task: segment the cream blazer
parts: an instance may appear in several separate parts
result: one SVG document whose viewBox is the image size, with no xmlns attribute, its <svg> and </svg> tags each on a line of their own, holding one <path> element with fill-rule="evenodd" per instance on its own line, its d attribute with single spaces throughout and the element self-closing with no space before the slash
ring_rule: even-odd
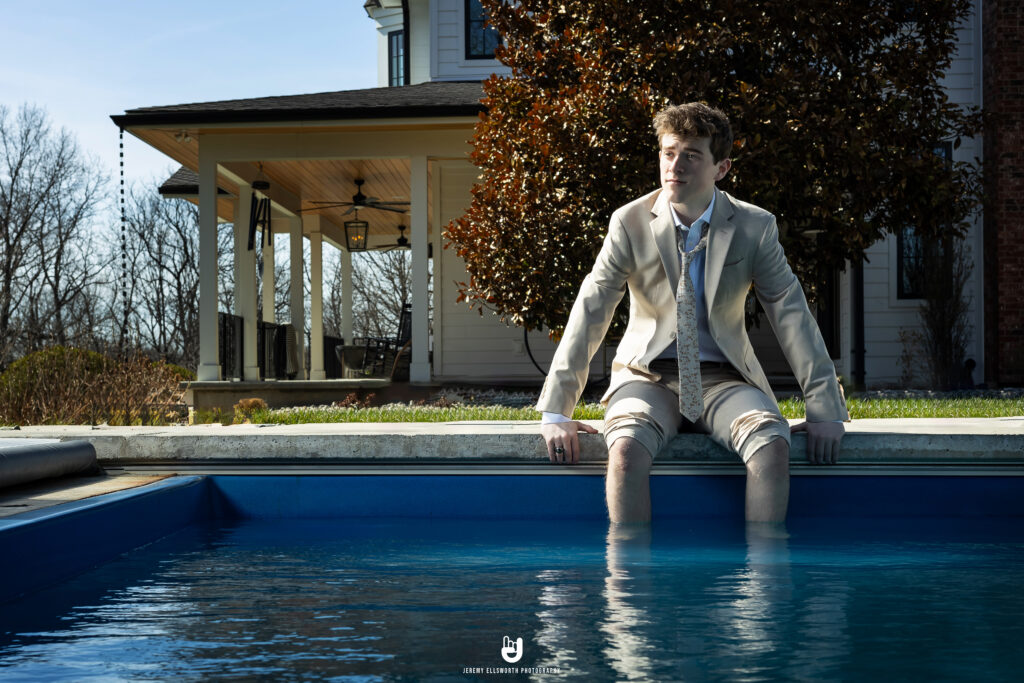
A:
<svg viewBox="0 0 1024 683">
<path fill-rule="evenodd" d="M 667 198 L 659 189 L 614 211 L 608 231 L 591 273 L 584 279 L 536 406 L 538 410 L 570 416 L 585 387 L 590 361 L 605 337 L 612 316 L 627 288 L 630 294 L 629 323 L 614 358 L 609 388 L 601 400 L 604 404 L 616 389 L 629 381 L 657 381 L 661 376 L 648 370 L 651 362 L 675 339 L 677 333 L 675 291 L 681 273 L 674 224 Z M 716 188 L 716 202 L 710 221 L 704 278 L 710 333 L 725 356 L 744 378 L 774 400 L 773 393 L 747 336 L 744 317 L 745 297 L 752 284 L 804 394 L 808 421 L 849 420 L 835 369 L 801 287 L 789 265 L 779 241 L 775 217 L 763 209 L 738 200 Z"/>
</svg>

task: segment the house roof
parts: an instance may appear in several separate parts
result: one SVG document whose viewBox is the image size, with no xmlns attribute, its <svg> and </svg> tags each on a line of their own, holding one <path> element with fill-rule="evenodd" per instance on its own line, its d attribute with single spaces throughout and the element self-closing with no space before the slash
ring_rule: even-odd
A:
<svg viewBox="0 0 1024 683">
<path fill-rule="evenodd" d="M 474 116 L 483 110 L 481 81 L 437 81 L 411 85 L 284 96 L 264 97 L 127 109 L 125 114 L 110 116 L 115 124 L 124 127 L 135 125 L 177 125 L 215 123 L 329 120 L 366 118 L 428 117 L 441 116 Z"/>
<path fill-rule="evenodd" d="M 161 184 L 158 190 L 159 194 L 167 196 L 178 196 L 183 195 L 187 196 L 198 195 L 199 189 L 199 178 L 198 173 L 182 165 L 177 171 Z M 218 187 L 218 195 L 228 196 L 229 193 Z"/>
</svg>

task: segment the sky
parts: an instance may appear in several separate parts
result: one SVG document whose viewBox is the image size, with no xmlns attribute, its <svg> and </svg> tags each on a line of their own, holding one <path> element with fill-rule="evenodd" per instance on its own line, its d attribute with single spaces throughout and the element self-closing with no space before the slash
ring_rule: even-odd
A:
<svg viewBox="0 0 1024 683">
<path fill-rule="evenodd" d="M 355 89 L 377 86 L 375 25 L 362 7 L 365 0 L 302 0 L 290 2 L 215 0 L 159 3 L 148 0 L 95 0 L 91 2 L 56 0 L 0 0 L 0 104 L 13 112 L 25 102 L 45 109 L 54 128 L 66 128 L 111 180 L 112 193 L 118 178 L 118 129 L 109 117 L 132 108 L 230 99 Z M 127 182 L 163 182 L 179 165 L 127 133 L 125 137 L 125 170 Z"/>
</svg>

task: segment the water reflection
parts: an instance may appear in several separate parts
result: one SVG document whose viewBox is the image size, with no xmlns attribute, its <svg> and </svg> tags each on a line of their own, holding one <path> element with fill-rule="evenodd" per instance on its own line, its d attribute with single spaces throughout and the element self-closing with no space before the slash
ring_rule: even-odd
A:
<svg viewBox="0 0 1024 683">
<path fill-rule="evenodd" d="M 721 624 L 731 635 L 738 655 L 753 657 L 778 650 L 784 639 L 784 628 L 791 617 L 793 589 L 788 538 L 751 525 L 746 531 L 746 562 L 732 574 L 723 577 L 723 600 L 719 603 L 717 614 Z"/>
<path fill-rule="evenodd" d="M 647 528 L 562 524 L 556 528 L 523 523 L 354 522 L 252 522 L 166 539 L 35 597 L 0 607 L 0 677 L 81 679 L 94 675 L 197 679 L 208 675 L 265 678 L 342 676 L 399 680 L 463 680 L 462 668 L 504 666 L 499 647 L 504 636 L 523 637 L 526 649 L 520 666 L 556 668 L 571 680 L 829 680 L 840 677 L 917 678 L 970 678 L 970 666 L 1007 681 L 1019 669 L 1022 601 L 1008 566 L 1020 564 L 1024 549 L 1019 542 L 981 542 L 977 533 L 953 544 L 889 528 L 796 530 L 792 538 L 744 533 L 742 524 L 677 519 Z"/>
<path fill-rule="evenodd" d="M 649 617 L 651 598 L 651 549 L 652 531 L 650 526 L 613 525 L 609 526 L 606 542 L 607 572 L 603 588 L 604 617 L 599 623 L 599 629 L 606 639 L 605 654 L 612 669 L 619 679 L 644 678 L 652 669 L 653 659 L 658 657 L 657 647 L 647 638 L 646 627 L 651 624 Z"/>
<path fill-rule="evenodd" d="M 651 527 L 625 527 L 610 525 L 606 540 L 606 576 L 601 594 L 603 609 L 597 625 L 603 639 L 606 664 L 615 679 L 637 679 L 722 676 L 758 679 L 764 677 L 822 678 L 851 655 L 846 610 L 850 589 L 832 573 L 827 579 L 806 585 L 796 585 L 788 535 L 750 527 L 742 541 L 730 537 L 691 539 L 670 538 L 667 542 L 657 544 Z"/>
<path fill-rule="evenodd" d="M 575 672 L 593 670 L 599 663 L 587 661 L 588 651 L 585 647 L 585 640 L 581 640 L 579 627 L 588 619 L 590 597 L 582 584 L 580 571 L 551 569 L 538 572 L 537 579 L 541 589 L 537 599 L 539 608 L 536 614 L 539 624 L 534 640 L 541 652 L 532 665 L 538 667 L 557 667 L 560 671 Z"/>
</svg>

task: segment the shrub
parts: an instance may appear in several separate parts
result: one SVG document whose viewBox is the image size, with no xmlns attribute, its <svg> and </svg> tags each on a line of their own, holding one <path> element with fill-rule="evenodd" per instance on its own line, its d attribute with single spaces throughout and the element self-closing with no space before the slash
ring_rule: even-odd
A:
<svg viewBox="0 0 1024 683">
<path fill-rule="evenodd" d="M 903 349 L 901 360 L 904 386 L 921 386 L 938 390 L 963 389 L 973 388 L 972 369 L 976 366 L 972 360 L 968 365 L 967 352 L 971 337 L 969 284 L 974 265 L 968 245 L 961 239 L 947 236 L 940 240 L 921 240 L 919 247 L 919 258 L 907 266 L 907 275 L 920 291 L 921 303 L 918 313 L 920 327 L 915 330 L 901 330 L 899 334 Z"/>
<path fill-rule="evenodd" d="M 0 376 L 0 423 L 24 425 L 29 424 L 150 424 L 167 422 L 163 410 L 180 400 L 179 383 L 185 377 L 178 368 L 137 355 L 120 360 L 92 351 L 57 346 L 30 354 L 15 362 Z"/>
<path fill-rule="evenodd" d="M 257 411 L 265 411 L 269 408 L 266 403 L 262 398 L 256 397 L 240 399 L 234 406 L 234 419 L 238 422 L 251 422 L 253 414 Z"/>
<path fill-rule="evenodd" d="M 168 363 L 164 365 L 174 377 L 180 381 L 184 382 L 195 381 L 196 379 L 196 373 L 193 371 L 178 365 Z"/>
</svg>

